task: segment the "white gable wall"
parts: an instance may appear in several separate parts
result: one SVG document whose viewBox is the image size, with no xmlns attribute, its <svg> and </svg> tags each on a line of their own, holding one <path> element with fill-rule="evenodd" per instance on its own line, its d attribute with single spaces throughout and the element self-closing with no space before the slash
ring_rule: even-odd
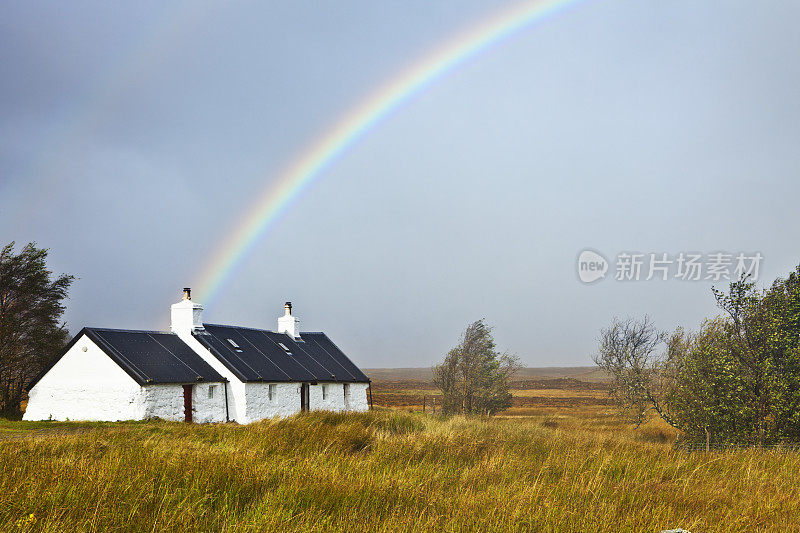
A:
<svg viewBox="0 0 800 533">
<path fill-rule="evenodd" d="M 132 378 L 113 361 L 90 339 L 83 335 L 70 349 L 30 391 L 24 420 L 118 420 L 141 419 L 144 412 L 145 401 L 142 389 Z"/>
<path fill-rule="evenodd" d="M 177 421 L 185 421 L 183 390 L 182 384 L 154 384 L 141 387 L 86 335 L 82 336 L 30 391 L 28 403 L 23 420 L 77 420 L 100 421 L 136 420 L 155 418 Z M 225 422 L 224 383 L 198 383 L 193 385 L 193 420 L 197 422 Z M 208 388 L 216 384 L 214 398 L 208 398 Z"/>
</svg>

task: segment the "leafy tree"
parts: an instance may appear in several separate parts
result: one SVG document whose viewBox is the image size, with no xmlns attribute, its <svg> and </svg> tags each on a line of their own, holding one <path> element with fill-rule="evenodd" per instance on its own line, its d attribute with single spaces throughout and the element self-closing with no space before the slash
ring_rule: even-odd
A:
<svg viewBox="0 0 800 533">
<path fill-rule="evenodd" d="M 683 431 L 690 441 L 705 441 L 707 445 L 745 442 L 748 438 L 748 429 L 754 426 L 753 412 L 747 403 L 744 393 L 747 382 L 737 361 L 733 356 L 729 347 L 730 342 L 726 333 L 726 323 L 722 317 L 705 322 L 697 334 L 685 334 L 681 329 L 674 334 L 668 362 L 665 368 L 669 383 L 663 402 L 670 411 L 676 426 Z"/>
<path fill-rule="evenodd" d="M 738 368 L 745 378 L 743 394 L 748 410 L 752 412 L 756 424 L 757 442 L 762 445 L 769 430 L 767 418 L 771 405 L 772 383 L 774 376 L 773 354 L 771 347 L 771 329 L 774 325 L 772 315 L 774 309 L 752 281 L 743 280 L 731 283 L 727 293 L 712 288 L 718 307 L 727 314 L 727 319 L 723 323 L 727 354 L 735 359 Z"/>
<path fill-rule="evenodd" d="M 27 244 L 19 254 L 14 254 L 14 241 L 0 250 L 0 416 L 18 417 L 22 414 L 20 404 L 26 386 L 39 374 L 65 344 L 68 336 L 65 326 L 60 320 L 65 308 L 62 304 L 75 277 L 63 274 L 52 280 L 52 273 L 46 268 L 47 249 L 38 249 L 34 243 Z"/>
<path fill-rule="evenodd" d="M 712 290 L 718 305 L 724 314 L 703 324 L 697 334 L 688 334 L 680 330 L 669 336 L 656 330 L 649 319 L 621 321 L 615 319 L 611 327 L 602 331 L 596 362 L 613 376 L 613 392 L 622 406 L 630 410 L 638 422 L 644 421 L 647 410 L 654 409 L 667 422 L 683 432 L 689 440 L 704 441 L 708 444 L 751 444 L 760 445 L 783 442 L 800 443 L 800 266 L 785 279 L 777 279 L 768 290 L 761 290 L 745 278 L 731 283 L 727 291 Z"/>
<path fill-rule="evenodd" d="M 670 335 L 657 330 L 649 317 L 640 320 L 628 319 L 623 321 L 615 319 L 611 327 L 602 330 L 598 352 L 594 358 L 596 363 L 612 376 L 612 394 L 623 411 L 639 425 L 646 420 L 648 411 L 655 411 L 665 422 L 684 433 L 689 440 L 718 444 L 741 441 L 747 438 L 749 428 L 753 426 L 753 411 L 743 392 L 747 383 L 741 372 L 741 365 L 732 354 L 727 321 L 722 318 L 706 322 L 697 334 L 686 333 L 680 328 Z"/>
<path fill-rule="evenodd" d="M 443 392 L 443 413 L 490 414 L 506 409 L 511 406 L 511 395 L 509 391 L 509 380 L 519 367 L 518 360 L 510 354 L 498 352 L 490 328 L 481 319 L 469 325 L 464 332 L 458 345 L 449 351 L 443 362 L 433 368 L 434 382 Z"/>
<path fill-rule="evenodd" d="M 763 307 L 762 320 L 766 334 L 765 348 L 769 365 L 769 372 L 765 381 L 767 387 L 765 403 L 770 407 L 766 420 L 770 438 L 774 440 L 788 440 L 800 443 L 800 266 L 785 279 L 778 279 L 763 296 Z"/>
</svg>

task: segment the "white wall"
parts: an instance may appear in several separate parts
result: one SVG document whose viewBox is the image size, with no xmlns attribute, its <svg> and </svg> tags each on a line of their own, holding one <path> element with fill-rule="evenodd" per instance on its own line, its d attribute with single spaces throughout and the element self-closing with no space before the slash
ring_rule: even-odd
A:
<svg viewBox="0 0 800 533">
<path fill-rule="evenodd" d="M 242 423 L 251 423 L 265 418 L 282 417 L 287 417 L 300 412 L 300 383 L 276 383 L 276 397 L 270 402 L 268 395 L 269 383 L 245 383 L 246 416 L 238 421 Z M 350 389 L 350 397 L 349 402 L 345 402 L 344 388 L 342 383 L 319 384 L 309 386 L 310 410 L 344 411 L 365 411 L 369 409 L 366 392 L 367 384 L 354 383 L 349 385 Z M 322 389 L 323 385 L 327 385 L 327 393 L 324 400 Z"/>
<path fill-rule="evenodd" d="M 226 422 L 225 401 L 225 383 L 199 383 L 194 385 L 192 402 L 194 411 L 193 414 L 193 421 L 197 423 L 218 422 Z M 213 399 L 208 397 L 210 387 L 214 387 Z"/>
<path fill-rule="evenodd" d="M 138 419 L 142 417 L 145 402 L 142 390 L 136 382 L 115 363 L 91 340 L 84 334 L 43 378 L 30 391 L 24 420 L 119 420 Z"/>
<path fill-rule="evenodd" d="M 300 383 L 274 383 L 276 391 L 275 397 L 270 402 L 268 392 L 270 383 L 245 383 L 247 412 L 246 421 L 241 423 L 248 423 L 267 418 L 280 417 L 287 417 L 300 411 Z"/>
<path fill-rule="evenodd" d="M 311 410 L 343 411 L 345 407 L 343 388 L 341 383 L 323 383 L 309 386 L 309 396 L 310 400 L 309 405 Z M 327 387 L 327 393 L 323 400 L 323 387 Z"/>
<path fill-rule="evenodd" d="M 268 401 L 268 384 L 247 383 L 247 404 L 248 422 L 271 417 L 287 417 L 300 411 L 300 383 L 276 384 L 278 397 L 271 402 Z M 369 409 L 366 392 L 367 384 L 349 384 L 349 399 L 345 399 L 344 387 L 342 383 L 322 383 L 309 386 L 309 402 L 310 410 L 345 411 L 365 411 Z M 323 399 L 323 387 L 327 387 L 327 391 Z"/>
<path fill-rule="evenodd" d="M 173 421 L 181 421 L 185 420 L 184 408 L 183 389 L 182 385 L 176 384 L 158 384 L 141 387 L 144 400 L 144 407 L 139 419 L 152 419 L 156 418 Z"/>
<path fill-rule="evenodd" d="M 183 386 L 179 384 L 157 384 L 141 387 L 88 337 L 83 335 L 70 349 L 30 391 L 24 420 L 79 420 L 102 421 L 135 420 L 154 418 L 178 421 L 185 421 L 183 391 Z M 217 383 L 214 398 L 208 399 L 208 387 L 213 383 L 199 383 L 193 385 L 193 420 L 197 422 L 225 422 L 224 383 Z"/>
<path fill-rule="evenodd" d="M 185 416 L 183 390 L 183 384 L 157 384 L 143 386 L 144 408 L 141 418 L 146 419 L 156 418 L 173 421 L 185 421 Z M 193 385 L 192 400 L 192 418 L 194 423 L 222 422 L 226 421 L 225 414 L 224 383 L 198 383 Z M 210 387 L 214 387 L 214 398 L 208 398 L 208 392 Z"/>
<path fill-rule="evenodd" d="M 350 383 L 350 396 L 347 410 L 361 412 L 369 410 L 369 405 L 367 391 L 370 384 L 364 383 Z"/>
</svg>

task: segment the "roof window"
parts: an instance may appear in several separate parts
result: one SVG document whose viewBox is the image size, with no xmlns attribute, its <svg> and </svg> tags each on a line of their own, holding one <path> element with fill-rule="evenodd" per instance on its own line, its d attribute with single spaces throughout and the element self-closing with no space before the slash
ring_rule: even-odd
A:
<svg viewBox="0 0 800 533">
<path fill-rule="evenodd" d="M 292 355 L 292 354 L 288 347 L 284 344 L 280 342 L 278 344 L 287 354 L 288 355 Z"/>
</svg>

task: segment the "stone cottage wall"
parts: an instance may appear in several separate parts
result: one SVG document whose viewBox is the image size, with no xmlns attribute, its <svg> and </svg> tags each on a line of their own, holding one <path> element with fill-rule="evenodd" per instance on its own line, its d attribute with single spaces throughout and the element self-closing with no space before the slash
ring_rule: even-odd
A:
<svg viewBox="0 0 800 533">
<path fill-rule="evenodd" d="M 41 380 L 29 391 L 29 399 L 23 420 L 69 420 L 106 421 L 141 419 L 144 403 L 143 392 L 139 385 L 103 352 L 91 339 L 83 335 Z"/>
</svg>

